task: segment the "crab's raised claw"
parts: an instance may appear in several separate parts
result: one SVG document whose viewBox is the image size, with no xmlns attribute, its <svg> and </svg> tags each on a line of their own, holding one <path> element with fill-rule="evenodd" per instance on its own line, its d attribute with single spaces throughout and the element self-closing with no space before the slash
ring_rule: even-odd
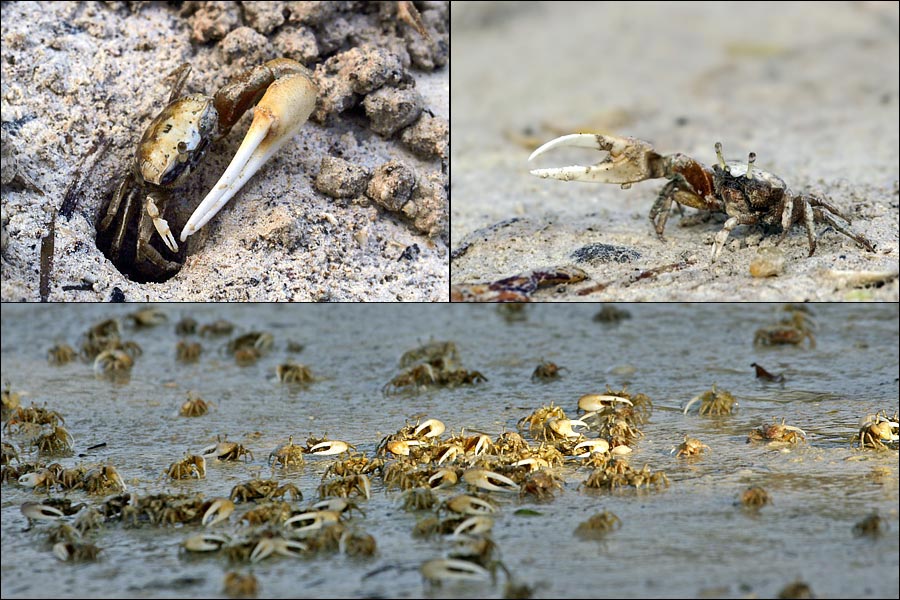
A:
<svg viewBox="0 0 900 600">
<path fill-rule="evenodd" d="M 291 138 L 300 126 L 304 124 L 315 107 L 318 90 L 310 76 L 302 72 L 288 74 L 273 81 L 256 107 L 252 124 L 231 163 L 217 183 L 190 217 L 180 236 L 182 242 L 205 225 L 263 165 L 273 155 Z"/>
<path fill-rule="evenodd" d="M 541 146 L 530 155 L 529 161 L 551 149 L 564 146 L 588 148 L 609 152 L 608 157 L 596 164 L 587 167 L 579 165 L 531 170 L 531 174 L 543 178 L 551 178 L 559 180 L 621 184 L 629 184 L 653 178 L 665 177 L 664 160 L 649 143 L 635 138 L 609 136 L 598 134 L 570 134 L 550 141 Z"/>
</svg>

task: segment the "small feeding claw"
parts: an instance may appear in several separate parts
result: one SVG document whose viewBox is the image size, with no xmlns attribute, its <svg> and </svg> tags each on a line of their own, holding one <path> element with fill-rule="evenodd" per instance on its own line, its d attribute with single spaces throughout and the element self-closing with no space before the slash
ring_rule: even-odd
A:
<svg viewBox="0 0 900 600">
<path fill-rule="evenodd" d="M 217 183 L 190 217 L 180 236 L 182 242 L 205 225 L 241 188 L 294 134 L 306 121 L 315 107 L 318 90 L 307 70 L 303 69 L 285 75 L 273 81 L 256 107 L 253 120 L 249 130 L 231 163 Z"/>
<path fill-rule="evenodd" d="M 178 246 L 166 220 L 161 217 L 157 206 L 152 197 L 148 196 L 146 200 L 146 211 L 152 220 L 155 228 L 167 247 L 174 253 L 178 253 Z"/>
<path fill-rule="evenodd" d="M 507 492 L 518 492 L 519 487 L 514 481 L 507 477 L 498 473 L 483 469 L 469 469 L 463 473 L 463 479 L 469 484 L 475 487 L 490 491 Z"/>
<path fill-rule="evenodd" d="M 595 182 L 621 184 L 625 185 L 645 180 L 664 176 L 664 159 L 648 143 L 637 138 L 609 136 L 598 134 L 570 134 L 550 141 L 541 146 L 530 155 L 529 161 L 553 148 L 568 146 L 587 148 L 610 152 L 608 157 L 596 164 L 589 166 L 576 165 L 556 168 L 534 169 L 531 174 L 543 178 L 550 178 L 567 181 Z"/>
</svg>

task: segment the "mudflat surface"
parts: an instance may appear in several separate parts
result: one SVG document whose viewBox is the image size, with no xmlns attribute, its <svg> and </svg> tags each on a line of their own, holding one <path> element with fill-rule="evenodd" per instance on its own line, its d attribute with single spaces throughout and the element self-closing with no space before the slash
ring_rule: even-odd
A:
<svg viewBox="0 0 900 600">
<path fill-rule="evenodd" d="M 898 300 L 898 98 L 898 11 L 896 3 L 832 3 L 815 7 L 799 3 L 553 3 L 454 3 L 452 18 L 452 126 L 451 283 L 490 282 L 533 269 L 573 265 L 589 274 L 584 284 L 534 293 L 534 300 Z M 575 183 L 539 179 L 528 174 L 530 168 L 596 163 L 603 155 L 592 150 L 560 149 L 527 163 L 533 149 L 557 136 L 581 131 L 648 139 L 661 154 L 682 152 L 710 166 L 715 162 L 714 142 L 722 141 L 728 160 L 745 160 L 750 151 L 757 153 L 756 165 L 783 178 L 792 190 L 822 194 L 853 219 L 852 227 L 874 242 L 877 252 L 869 253 L 825 225 L 817 224 L 818 250 L 810 259 L 804 228 L 795 226 L 779 247 L 784 257 L 784 271 L 776 277 L 752 278 L 748 270 L 759 249 L 774 245 L 776 236 L 748 226 L 735 228 L 718 261 L 711 266 L 708 251 L 726 215 L 698 221 L 692 208 L 669 219 L 663 242 L 657 239 L 647 216 L 665 180 L 648 180 L 623 191 L 618 185 Z M 573 258 L 574 251 L 597 243 L 626 248 L 640 255 L 623 262 Z M 687 262 L 686 268 L 631 283 L 630 277 L 650 268 Z M 575 296 L 578 289 L 605 282 L 616 282 L 593 295 Z"/>
<path fill-rule="evenodd" d="M 117 287 L 127 300 L 275 301 L 280 300 L 447 300 L 448 230 L 425 235 L 400 214 L 386 210 L 362 194 L 335 200 L 313 186 L 323 158 L 335 155 L 370 171 L 391 160 L 401 161 L 422 181 L 446 183 L 446 159 L 422 157 L 400 142 L 398 133 L 386 138 L 373 132 L 361 103 L 330 111 L 326 119 L 311 119 L 202 231 L 189 238 L 185 266 L 175 277 L 162 283 L 137 284 L 125 278 L 95 245 L 95 223 L 117 184 L 131 168 L 135 145 L 151 120 L 166 104 L 175 69 L 185 61 L 193 67 L 184 92 L 210 94 L 247 68 L 280 56 L 295 58 L 314 71 L 333 57 L 358 47 L 377 48 L 398 58 L 397 79 L 407 72 L 422 96 L 422 107 L 440 119 L 449 119 L 449 71 L 446 65 L 447 4 L 422 5 L 423 18 L 435 44 L 443 44 L 443 63 L 427 65 L 420 34 L 397 18 L 396 3 L 262 3 L 243 6 L 236 2 L 141 3 L 11 2 L 3 4 L 2 107 L 4 146 L 16 151 L 19 177 L 6 185 L 8 161 L 4 154 L 2 296 L 3 301 L 39 299 L 40 240 L 48 234 L 53 213 L 58 213 L 69 189 L 75 204 L 70 216 L 56 219 L 55 258 L 48 294 L 50 301 L 108 301 Z M 250 125 L 250 110 L 225 138 L 213 146 L 189 181 L 175 190 L 170 221 L 177 238 L 187 217 L 223 173 Z M 93 152 L 103 138 L 106 151 Z"/>
</svg>

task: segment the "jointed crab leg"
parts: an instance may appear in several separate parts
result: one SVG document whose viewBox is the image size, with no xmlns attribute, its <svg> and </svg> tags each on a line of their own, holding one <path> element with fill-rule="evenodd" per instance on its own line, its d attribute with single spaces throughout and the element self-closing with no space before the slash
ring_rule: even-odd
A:
<svg viewBox="0 0 900 600">
<path fill-rule="evenodd" d="M 182 242 L 205 225 L 265 163 L 273 155 L 285 144 L 308 118 L 315 106 L 317 89 L 310 77 L 303 73 L 295 73 L 274 80 L 255 109 L 253 123 L 230 165 L 217 183 L 191 216 L 179 237 Z"/>
<path fill-rule="evenodd" d="M 609 152 L 609 156 L 595 165 L 583 166 L 579 165 L 531 170 L 531 174 L 543 178 L 550 178 L 568 181 L 595 182 L 627 184 L 664 176 L 664 166 L 660 156 L 647 142 L 634 138 L 610 136 L 599 134 L 571 134 L 554 139 L 537 148 L 529 157 L 529 161 L 549 150 L 560 147 L 580 147 Z"/>
</svg>

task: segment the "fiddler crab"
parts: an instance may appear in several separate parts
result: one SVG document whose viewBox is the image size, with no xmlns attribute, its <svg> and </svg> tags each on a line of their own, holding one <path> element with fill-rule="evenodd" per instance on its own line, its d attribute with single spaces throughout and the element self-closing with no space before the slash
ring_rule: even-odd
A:
<svg viewBox="0 0 900 600">
<path fill-rule="evenodd" d="M 591 134 L 571 134 L 554 139 L 541 146 L 530 155 L 529 161 L 551 149 L 567 146 L 596 149 L 610 153 L 605 159 L 594 165 L 538 169 L 530 171 L 535 176 L 560 180 L 619 184 L 626 190 L 634 183 L 655 178 L 664 178 L 669 180 L 660 192 L 648 215 L 661 241 L 672 203 L 729 215 L 723 227 L 716 235 L 711 254 L 711 262 L 716 261 L 731 231 L 739 225 L 781 226 L 780 244 L 794 224 L 802 223 L 806 229 L 811 257 L 816 249 L 815 222 L 824 223 L 850 238 L 870 252 L 874 252 L 874 243 L 836 219 L 837 216 L 849 225 L 851 219 L 826 199 L 807 193 L 794 194 L 779 176 L 754 167 L 756 155 L 751 151 L 747 164 L 724 160 L 721 143 L 714 144 L 719 163 L 710 168 L 684 154 L 661 155 L 647 142 L 636 138 Z"/>
<path fill-rule="evenodd" d="M 608 510 L 604 510 L 599 513 L 593 515 L 586 521 L 579 524 L 575 531 L 575 535 L 583 539 L 592 540 L 601 540 L 610 532 L 621 528 L 622 524 L 618 516 Z"/>
<path fill-rule="evenodd" d="M 180 268 L 184 257 L 166 219 L 169 191 L 183 183 L 196 168 L 211 142 L 224 138 L 247 109 L 258 102 L 250 129 L 225 173 L 189 218 L 180 235 L 181 243 L 204 226 L 294 134 L 308 118 L 315 106 L 318 90 L 308 69 L 296 61 L 278 58 L 244 71 L 212 96 L 181 93 L 192 67 L 185 63 L 174 73 L 176 80 L 169 97 L 169 103 L 150 123 L 137 146 L 131 170 L 119 185 L 105 208 L 97 225 L 97 244 L 117 267 L 136 281 L 162 281 L 174 275 Z"/>
<path fill-rule="evenodd" d="M 889 444 L 896 445 L 900 437 L 900 422 L 897 417 L 896 412 L 892 417 L 888 417 L 886 411 L 883 410 L 875 415 L 867 415 L 861 423 L 858 435 L 859 443 L 860 448 L 886 449 Z"/>
</svg>

